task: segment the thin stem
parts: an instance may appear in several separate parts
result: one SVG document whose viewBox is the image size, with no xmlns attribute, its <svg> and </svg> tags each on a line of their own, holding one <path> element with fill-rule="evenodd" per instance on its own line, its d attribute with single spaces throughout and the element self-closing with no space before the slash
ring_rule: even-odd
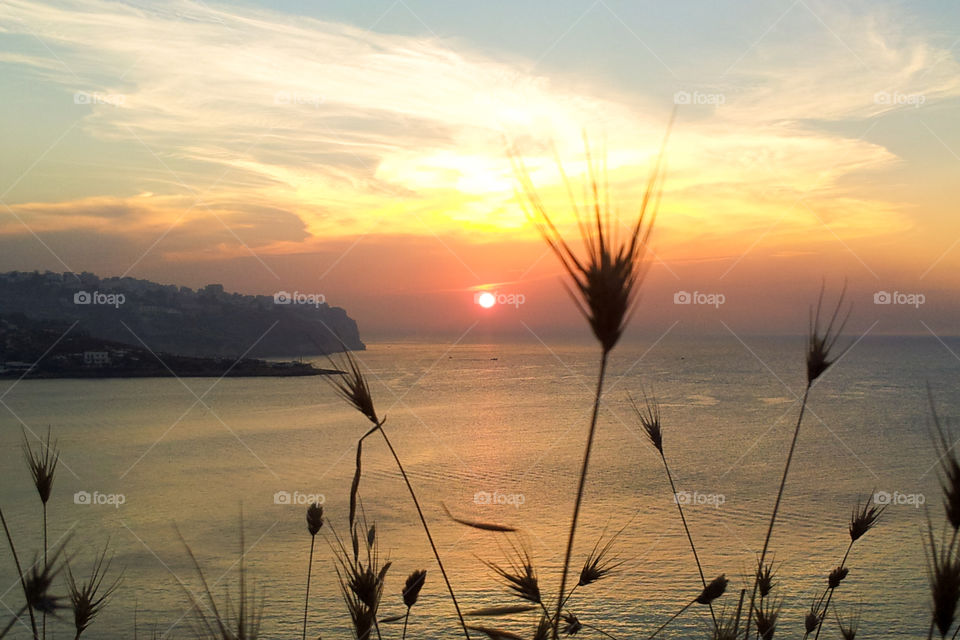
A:
<svg viewBox="0 0 960 640">
<path fill-rule="evenodd" d="M 601 634 L 606 637 L 610 638 L 613 640 L 619 640 L 615 636 L 595 626 L 585 623 L 581 622 L 580 624 L 584 627 L 595 631 Z"/>
<path fill-rule="evenodd" d="M 955 528 L 954 531 L 950 546 L 951 554 L 953 547 L 957 540 L 959 531 Z M 952 640 L 956 640 L 957 637 L 960 632 L 960 625 L 959 623 L 952 637 Z"/>
<path fill-rule="evenodd" d="M 550 620 L 551 615 L 546 606 L 541 599 L 540 603 L 539 601 L 540 606 L 543 611 L 543 619 L 548 620 Z"/>
<path fill-rule="evenodd" d="M 3 638 L 20 618 L 25 611 L 28 607 L 28 605 L 24 605 L 10 620 L 2 630 L 0 630 L 0 638 Z"/>
<path fill-rule="evenodd" d="M 829 588 L 827 597 L 825 605 L 820 615 L 820 619 L 818 623 L 817 630 L 814 640 L 818 639 L 831 601 L 834 590 L 834 588 Z"/>
<path fill-rule="evenodd" d="M 665 456 L 661 450 L 661 456 L 674 497 L 674 502 L 676 503 L 689 544 L 693 553 L 703 588 L 705 589 L 707 585 L 700 561 L 687 523 L 684 514 L 680 501 L 676 499 L 678 495 L 674 481 Z M 718 623 L 711 603 L 708 604 L 715 629 L 718 629 Z"/>
<path fill-rule="evenodd" d="M 435 544 L 419 502 L 402 464 L 383 427 L 383 422 L 380 422 L 379 431 L 392 455 L 407 487 L 417 511 L 420 520 L 450 595 L 466 638 L 470 640 L 469 632 L 454 592 Z"/>
<path fill-rule="evenodd" d="M 406 633 L 408 622 L 410 611 L 410 607 L 408 607 L 405 615 L 404 620 L 402 635 L 402 640 L 405 640 Z"/>
<path fill-rule="evenodd" d="M 315 535 L 311 535 L 311 539 L 306 590 L 304 610 L 303 629 L 302 639 L 306 640 L 307 619 L 312 570 L 312 564 L 314 553 L 315 539 Z"/>
<path fill-rule="evenodd" d="M 784 491 L 790 467 L 795 450 L 811 386 L 808 382 L 804 392 L 801 407 L 788 454 L 771 518 L 768 527 L 758 566 L 763 566 Z M 748 616 L 745 628 L 746 640 L 750 640 L 751 624 L 760 575 L 755 576 Z"/>
<path fill-rule="evenodd" d="M 44 570 L 49 569 L 47 557 L 48 551 L 48 538 L 47 515 L 47 506 L 46 501 L 42 502 L 43 522 L 43 548 Z M 45 640 L 46 636 L 46 610 L 42 614 L 42 636 Z"/>
<path fill-rule="evenodd" d="M 557 611 L 552 622 L 553 636 L 555 640 L 559 637 L 559 622 L 566 589 L 566 584 L 573 547 L 578 518 L 583 496 L 588 468 L 595 434 L 603 386 L 609 354 L 608 350 L 604 349 L 602 354 L 590 426 L 581 468 L 576 499 L 568 537 L 559 594 Z"/>
<path fill-rule="evenodd" d="M 14 543 L 1 508 L 0 508 L 0 521 L 3 527 L 15 564 L 19 578 L 24 594 L 28 613 L 29 613 L 34 640 L 38 640 L 39 637 L 33 610 L 28 599 L 29 597 L 27 591 L 26 583 L 23 575 L 22 568 L 15 550 Z"/>
<path fill-rule="evenodd" d="M 948 548 L 948 556 L 952 557 L 954 552 L 953 551 L 958 539 L 958 535 L 960 532 L 955 528 L 952 536 L 950 544 Z M 960 625 L 959 623 L 952 637 L 952 640 L 956 640 L 958 633 L 960 633 Z"/>
<path fill-rule="evenodd" d="M 814 640 L 818 640 L 822 627 L 824 621 L 826 617 L 835 587 L 830 587 L 828 593 L 826 603 L 822 612 Z M 851 540 L 840 564 L 841 569 L 843 568 L 851 550 L 854 542 L 855 541 Z"/>
<path fill-rule="evenodd" d="M 570 591 L 566 596 L 561 607 L 561 609 L 566 606 L 566 604 L 570 599 L 573 595 L 579 586 L 579 582 L 573 586 Z M 549 612 L 548 615 L 549 618 Z"/>
<path fill-rule="evenodd" d="M 247 602 L 246 596 L 245 561 L 245 538 L 243 520 L 243 509 L 241 504 L 240 511 L 239 568 L 239 582 L 238 629 L 239 633 L 237 635 L 241 638 L 245 637 L 245 627 L 246 617 L 245 613 Z"/>
<path fill-rule="evenodd" d="M 672 616 L 651 635 L 646 639 L 651 640 L 656 636 L 672 622 L 678 617 L 682 614 L 691 606 L 696 602 L 696 598 L 686 605 L 679 611 Z"/>
<path fill-rule="evenodd" d="M 745 589 L 741 589 L 739 599 L 736 615 L 735 617 L 733 634 L 734 638 L 738 637 L 739 626 L 741 617 L 743 603 L 745 595 Z"/>
</svg>

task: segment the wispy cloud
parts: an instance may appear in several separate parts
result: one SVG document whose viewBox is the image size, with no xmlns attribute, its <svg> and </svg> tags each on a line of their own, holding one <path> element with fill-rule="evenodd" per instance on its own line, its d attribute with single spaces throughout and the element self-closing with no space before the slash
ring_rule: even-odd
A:
<svg viewBox="0 0 960 640">
<path fill-rule="evenodd" d="M 776 234 L 795 239 L 829 224 L 834 235 L 855 238 L 903 232 L 912 222 L 899 207 L 851 183 L 849 177 L 890 168 L 898 160 L 890 150 L 861 136 L 873 118 L 907 105 L 900 96 L 922 96 L 927 105 L 960 94 L 960 68 L 948 53 L 881 12 L 866 23 L 827 5 L 802 7 L 710 87 L 658 87 L 659 91 L 584 89 L 572 78 L 525 73 L 526 65 L 485 54 L 462 42 L 376 33 L 343 24 L 182 0 L 164 5 L 129 5 L 95 0 L 52 5 L 24 0 L 6 0 L 0 7 L 0 34 L 10 45 L 0 62 L 60 90 L 64 103 L 84 114 L 83 136 L 147 153 L 153 164 L 148 185 L 119 173 L 115 191 L 68 202 L 43 202 L 43 196 L 12 206 L 37 233 L 77 228 L 152 238 L 175 226 L 156 251 L 169 257 L 236 255 L 242 243 L 269 251 L 291 250 L 321 238 L 369 233 L 398 234 L 492 233 L 524 227 L 523 215 L 513 202 L 513 177 L 504 146 L 510 140 L 526 157 L 537 184 L 559 184 L 551 144 L 574 173 L 583 168 L 581 130 L 605 139 L 613 188 L 624 203 L 636 195 L 672 104 L 664 104 L 664 89 L 714 95 L 713 104 L 684 106 L 670 146 L 664 233 L 712 238 L 761 231 L 777 221 Z M 4 221 L 0 233 L 23 233 L 20 222 Z M 146 188 L 158 194 L 151 197 L 124 196 Z M 836 122 L 863 124 L 838 129 Z"/>
</svg>

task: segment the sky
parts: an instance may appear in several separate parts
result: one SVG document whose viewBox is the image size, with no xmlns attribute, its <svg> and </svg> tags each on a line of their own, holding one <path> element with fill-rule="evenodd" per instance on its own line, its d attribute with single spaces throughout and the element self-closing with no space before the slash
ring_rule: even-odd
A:
<svg viewBox="0 0 960 640">
<path fill-rule="evenodd" d="M 761 0 L 660 3 L 623 0 L 250 2 L 43 2 L 2 0 L 0 12 L 0 270 L 87 271 L 192 286 L 221 282 L 227 290 L 263 294 L 287 291 L 321 295 L 356 318 L 365 337 L 475 332 L 485 336 L 584 329 L 561 284 L 561 270 L 520 206 L 513 157 L 521 161 L 563 231 L 575 239 L 576 227 L 560 166 L 580 199 L 588 155 L 605 165 L 611 207 L 626 225 L 633 219 L 674 110 L 648 273 L 634 321 L 635 332 L 802 332 L 821 285 L 834 295 L 847 283 L 855 333 L 960 334 L 960 193 L 960 7 L 951 2 Z M 494 292 L 499 303 L 486 310 L 474 302 L 481 291 Z"/>
</svg>

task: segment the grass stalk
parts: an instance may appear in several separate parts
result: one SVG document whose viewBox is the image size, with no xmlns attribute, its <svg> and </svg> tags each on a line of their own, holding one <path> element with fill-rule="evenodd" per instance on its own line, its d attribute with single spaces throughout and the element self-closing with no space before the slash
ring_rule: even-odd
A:
<svg viewBox="0 0 960 640">
<path fill-rule="evenodd" d="M 830 587 L 828 590 L 827 598 L 822 612 L 821 617 L 814 640 L 818 640 L 819 636 L 831 602 L 833 593 L 835 591 L 835 587 Z M 851 540 L 841 562 L 840 566 L 841 570 L 843 568 L 855 541 Z"/>
<path fill-rule="evenodd" d="M 678 494 L 665 454 L 661 450 L 660 454 L 668 479 L 682 523 L 687 538 L 695 560 L 703 588 L 706 588 L 707 585 L 701 563 L 688 525 L 680 501 L 675 498 Z M 711 602 L 708 604 L 715 630 L 718 628 L 718 622 Z"/>
<path fill-rule="evenodd" d="M 31 623 L 31 628 L 34 640 L 38 640 L 39 636 L 36 622 L 32 607 L 29 606 L 29 597 L 26 583 L 20 562 L 16 552 L 13 540 L 1 508 L 0 509 L 0 524 L 1 522 L 12 554 L 19 579 L 27 604 L 27 609 Z"/>
<path fill-rule="evenodd" d="M 559 622 L 565 600 L 566 585 L 573 548 L 579 513 L 581 507 L 587 474 L 598 418 L 599 410 L 610 349 L 604 348 L 602 354 L 590 425 L 579 477 L 578 488 L 567 543 L 556 612 L 552 622 L 553 636 L 555 640 L 559 637 Z"/>
<path fill-rule="evenodd" d="M 733 633 L 734 638 L 738 637 L 739 627 L 742 611 L 743 604 L 745 596 L 745 589 L 741 589 L 737 608 L 735 617 Z"/>
<path fill-rule="evenodd" d="M 4 627 L 0 632 L 0 638 L 5 637 L 15 623 L 19 621 L 21 617 L 26 611 L 28 609 L 28 605 L 24 604 L 21 608 L 10 620 Z"/>
<path fill-rule="evenodd" d="M 812 383 L 808 382 L 805 389 L 797 422 L 795 428 L 774 506 L 766 534 L 758 566 L 763 566 L 783 495 L 792 460 L 795 450 Z M 745 628 L 746 640 L 750 638 L 752 617 L 759 581 L 759 576 L 755 574 L 747 620 Z"/>
<path fill-rule="evenodd" d="M 652 640 L 671 623 L 693 605 L 698 600 L 693 599 L 681 609 L 673 615 L 666 621 L 652 634 L 648 636 L 647 640 Z"/>
<path fill-rule="evenodd" d="M 309 598 L 312 573 L 312 568 L 315 544 L 315 535 L 311 535 L 311 539 L 307 578 L 305 599 L 303 623 L 303 632 L 302 636 L 303 640 L 306 640 L 307 621 L 309 602 Z"/>
<path fill-rule="evenodd" d="M 409 492 L 441 573 L 451 598 L 466 638 L 470 638 L 469 632 L 454 591 L 429 528 L 418 499 L 401 461 L 383 427 L 384 421 L 380 421 L 378 429 L 383 439 L 395 461 Z"/>
<path fill-rule="evenodd" d="M 48 536 L 47 513 L 47 505 L 46 501 L 42 501 L 42 516 L 43 538 L 43 560 L 45 569 L 48 569 Z M 42 637 L 45 640 L 46 636 L 46 620 L 47 616 L 45 610 L 41 617 Z"/>
<path fill-rule="evenodd" d="M 590 624 L 581 621 L 582 627 L 590 629 L 604 636 L 613 640 L 618 640 L 616 637 L 600 628 Z"/>
</svg>

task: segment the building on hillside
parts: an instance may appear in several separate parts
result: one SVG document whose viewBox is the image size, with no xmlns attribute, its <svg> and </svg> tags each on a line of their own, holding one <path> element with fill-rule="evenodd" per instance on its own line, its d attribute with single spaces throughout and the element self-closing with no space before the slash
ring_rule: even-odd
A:
<svg viewBox="0 0 960 640">
<path fill-rule="evenodd" d="M 110 354 L 106 351 L 86 351 L 83 353 L 84 365 L 96 367 L 108 365 L 110 364 Z"/>
</svg>

